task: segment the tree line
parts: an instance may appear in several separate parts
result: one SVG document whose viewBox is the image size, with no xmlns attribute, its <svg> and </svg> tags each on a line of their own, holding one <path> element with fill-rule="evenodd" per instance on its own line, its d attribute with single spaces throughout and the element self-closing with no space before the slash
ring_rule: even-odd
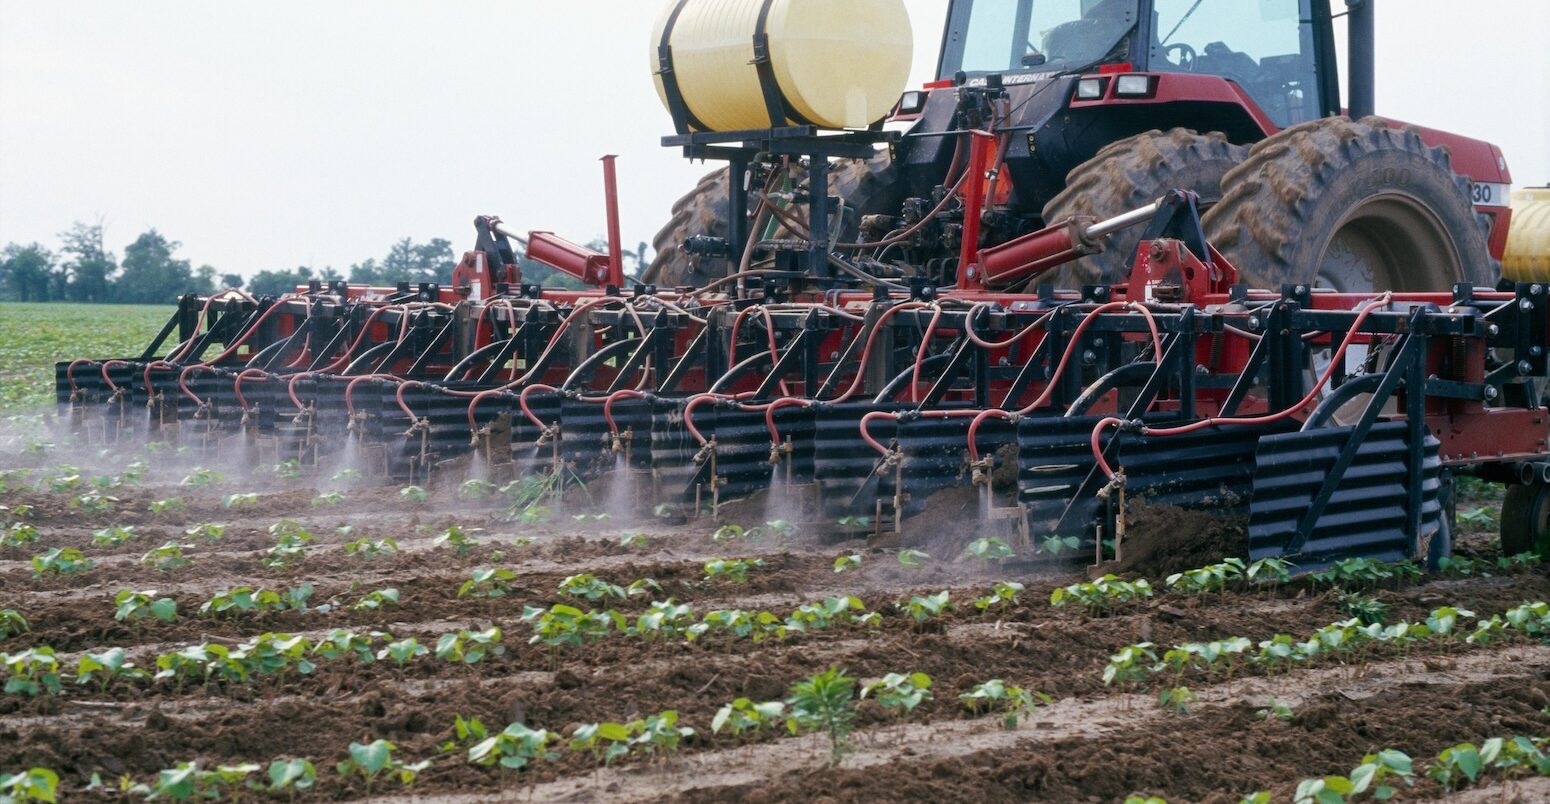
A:
<svg viewBox="0 0 1550 804">
<path fill-rule="evenodd" d="M 122 260 L 105 246 L 102 226 L 79 223 L 59 235 L 62 244 L 57 253 L 35 242 L 30 244 L 9 243 L 0 250 L 0 300 L 35 302 L 62 301 L 133 304 L 167 303 L 186 293 L 208 294 L 223 288 L 242 288 L 257 295 L 280 295 L 316 279 L 325 282 L 346 280 L 353 284 L 391 286 L 401 282 L 449 282 L 457 260 L 451 241 L 437 237 L 421 244 L 407 237 L 395 242 L 381 259 L 367 258 L 342 272 L 330 266 L 261 270 L 248 280 L 236 273 L 222 273 L 210 265 L 193 266 L 191 262 L 174 256 L 182 244 L 168 239 L 153 227 L 125 247 Z M 521 267 L 525 281 L 554 286 L 579 286 L 572 278 L 522 257 Z M 644 266 L 647 244 L 641 243 L 636 250 L 624 252 L 627 273 Z M 588 246 L 606 252 L 604 244 L 596 240 Z"/>
</svg>

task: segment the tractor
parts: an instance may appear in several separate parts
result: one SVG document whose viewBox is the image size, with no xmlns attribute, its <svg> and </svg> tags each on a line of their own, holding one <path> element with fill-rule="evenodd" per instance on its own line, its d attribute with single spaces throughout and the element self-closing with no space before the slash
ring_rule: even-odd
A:
<svg viewBox="0 0 1550 804">
<path fill-rule="evenodd" d="M 1342 291 L 1441 290 L 1463 281 L 1482 288 L 1496 285 L 1508 233 L 1510 176 L 1500 150 L 1487 142 L 1374 117 L 1374 0 L 1347 0 L 1347 13 L 1335 14 L 1330 0 L 953 0 L 948 8 L 936 80 L 903 95 L 888 122 L 909 127 L 887 153 L 831 167 L 829 191 L 856 214 L 842 223 L 852 237 L 889 242 L 909 233 L 890 253 L 899 270 L 943 287 L 955 285 L 964 221 L 949 214 L 921 222 L 966 169 L 968 131 L 995 131 L 1000 144 L 979 229 L 979 246 L 995 246 L 1072 216 L 1107 219 L 1180 188 L 1199 194 L 1206 237 L 1258 288 L 1298 282 Z M 698 286 L 727 275 L 735 248 L 704 246 L 728 235 L 727 173 L 718 170 L 674 206 L 671 220 L 655 238 L 657 255 L 642 280 L 664 286 Z M 1132 263 L 1140 232 L 1117 235 L 1103 251 L 1040 279 L 1060 287 L 1121 280 Z M 1335 19 L 1347 17 L 1350 73 L 1345 99 L 1338 82 Z"/>
</svg>

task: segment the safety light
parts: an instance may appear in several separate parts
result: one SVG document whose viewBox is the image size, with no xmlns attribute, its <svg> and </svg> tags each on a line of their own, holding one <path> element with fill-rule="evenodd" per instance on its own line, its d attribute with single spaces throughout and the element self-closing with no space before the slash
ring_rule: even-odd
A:
<svg viewBox="0 0 1550 804">
<path fill-rule="evenodd" d="M 922 91 L 909 91 L 902 94 L 899 104 L 897 114 L 902 115 L 913 115 L 922 112 L 925 107 L 928 94 Z"/>
<path fill-rule="evenodd" d="M 1095 78 L 1087 78 L 1079 81 L 1077 86 L 1076 97 L 1081 100 L 1095 100 L 1103 98 L 1103 80 Z"/>
<path fill-rule="evenodd" d="M 1116 80 L 1115 95 L 1129 97 L 1144 97 L 1151 94 L 1151 76 L 1143 74 L 1127 74 L 1119 76 Z"/>
</svg>

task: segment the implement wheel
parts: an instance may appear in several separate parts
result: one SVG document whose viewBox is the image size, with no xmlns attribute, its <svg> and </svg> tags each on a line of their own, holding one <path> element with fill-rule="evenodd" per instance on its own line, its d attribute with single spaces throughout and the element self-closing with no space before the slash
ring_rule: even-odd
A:
<svg viewBox="0 0 1550 804">
<path fill-rule="evenodd" d="M 655 257 L 641 277 L 643 282 L 664 287 L 699 286 L 726 275 L 728 269 L 723 261 L 693 261 L 678 248 L 687 238 L 698 235 L 726 238 L 728 231 L 726 219 L 728 170 L 721 169 L 705 175 L 696 187 L 674 204 L 670 221 L 658 232 L 653 241 Z M 844 160 L 830 163 L 829 193 L 844 199 L 849 209 L 847 221 L 859 221 L 860 216 L 885 213 L 898 214 L 907 195 L 907 187 L 900 173 L 894 169 L 887 153 L 868 160 Z M 857 227 L 848 225 L 841 230 L 840 239 L 853 239 Z M 795 182 L 805 181 L 805 169 L 793 170 Z M 750 215 L 757 206 L 756 199 L 749 198 Z"/>
<path fill-rule="evenodd" d="M 1293 126 L 1255 145 L 1246 161 L 1223 177 L 1223 198 L 1203 219 L 1206 236 L 1240 271 L 1243 281 L 1253 287 L 1277 289 L 1283 284 L 1307 284 L 1354 293 L 1386 290 L 1447 291 L 1455 281 L 1493 288 L 1500 270 L 1488 251 L 1485 219 L 1473 210 L 1467 181 L 1453 172 L 1447 149 L 1428 147 L 1413 129 L 1395 129 L 1376 117 L 1363 119 L 1329 118 Z"/>
<path fill-rule="evenodd" d="M 1512 484 L 1507 487 L 1501 512 L 1500 527 L 1503 556 L 1510 556 L 1531 551 L 1546 559 L 1550 559 L 1550 486 L 1538 483 L 1528 484 Z"/>
<path fill-rule="evenodd" d="M 1246 159 L 1250 148 L 1230 143 L 1222 133 L 1201 133 L 1177 127 L 1167 132 L 1154 130 L 1116 141 L 1067 174 L 1066 189 L 1046 203 L 1042 215 L 1048 225 L 1073 216 L 1089 216 L 1106 219 L 1149 204 L 1173 188 L 1197 192 L 1202 210 L 1220 201 L 1222 177 Z M 1135 258 L 1143 228 L 1133 227 L 1109 237 L 1101 253 L 1085 257 L 1060 271 L 1058 287 L 1125 281 Z"/>
</svg>

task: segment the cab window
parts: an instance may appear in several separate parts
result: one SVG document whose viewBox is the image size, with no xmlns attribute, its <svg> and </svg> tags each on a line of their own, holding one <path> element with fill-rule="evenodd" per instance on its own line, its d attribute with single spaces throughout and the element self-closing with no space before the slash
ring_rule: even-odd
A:
<svg viewBox="0 0 1550 804">
<path fill-rule="evenodd" d="M 1153 33 L 1149 64 L 1151 70 L 1198 73 L 1223 76 L 1241 86 L 1277 126 L 1284 127 L 1321 117 L 1310 0 L 1155 0 Z"/>
</svg>

